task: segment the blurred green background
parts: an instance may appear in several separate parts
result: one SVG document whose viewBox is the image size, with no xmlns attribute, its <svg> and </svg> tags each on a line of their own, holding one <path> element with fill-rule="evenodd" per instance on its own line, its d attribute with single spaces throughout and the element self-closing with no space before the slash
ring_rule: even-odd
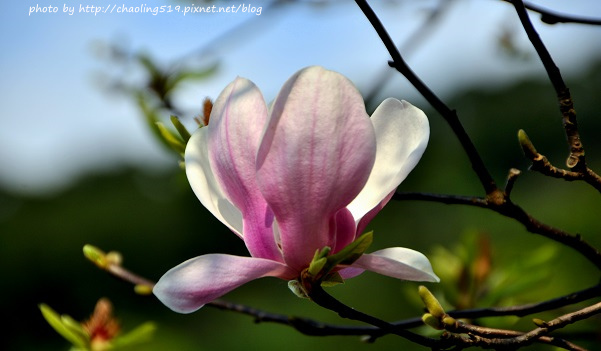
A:
<svg viewBox="0 0 601 351">
<path fill-rule="evenodd" d="M 2 188 L 0 200 L 0 264 L 3 280 L 2 310 L 7 324 L 3 333 L 3 350 L 65 350 L 69 345 L 45 323 L 36 306 L 42 302 L 79 320 L 89 316 L 97 299 L 104 296 L 113 301 L 116 315 L 126 330 L 146 320 L 156 321 L 158 328 L 152 343 L 142 346 L 140 350 L 280 349 L 298 350 L 340 347 L 351 350 L 392 348 L 405 343 L 392 336 L 384 337 L 373 346 L 361 342 L 355 337 L 307 337 L 287 327 L 265 323 L 255 325 L 250 317 L 207 307 L 192 315 L 179 315 L 170 311 L 153 298 L 135 295 L 131 286 L 112 277 L 83 258 L 82 246 L 89 243 L 106 250 L 116 250 L 124 254 L 124 266 L 155 281 L 168 269 L 184 260 L 204 253 L 219 252 L 246 255 L 243 244 L 204 209 L 192 193 L 174 155 L 173 168 L 158 172 L 146 173 L 126 168 L 85 177 L 59 193 L 46 196 L 22 196 Z M 599 248 L 601 198 L 591 187 L 581 183 L 568 183 L 529 172 L 516 139 L 517 128 L 525 129 L 539 149 L 559 166 L 565 156 L 565 143 L 552 91 L 546 82 L 525 81 L 505 89 L 467 91 L 450 100 L 450 105 L 456 107 L 498 182 L 502 182 L 508 168 L 515 167 L 525 171 L 515 185 L 514 200 L 533 215 L 547 223 L 581 235 Z M 394 245 L 410 247 L 426 253 L 440 270 L 454 261 L 435 260 L 433 255 L 442 248 L 453 252 L 468 233 L 483 233 L 491 240 L 493 269 L 511 271 L 503 289 L 527 285 L 504 302 L 523 303 L 550 298 L 594 285 L 599 277 L 596 269 L 572 250 L 526 232 L 521 225 L 492 212 L 476 208 L 407 201 L 390 203 L 370 226 L 375 230 L 374 250 Z M 400 191 L 422 191 L 459 194 L 481 194 L 479 186 L 456 140 L 436 113 L 429 111 L 432 128 L 431 142 L 419 166 L 400 187 Z M 417 283 L 398 281 L 367 273 L 330 291 L 350 305 L 383 318 L 393 320 L 419 315 L 421 311 L 416 295 Z M 344 324 L 348 323 L 289 292 L 284 281 L 263 279 L 246 285 L 228 295 L 226 299 L 270 311 Z M 601 65 L 581 77 L 570 81 L 581 123 L 583 137 L 592 168 L 600 168 L 601 139 L 595 137 L 601 129 L 595 92 L 601 91 Z M 556 253 L 532 270 L 527 266 L 532 254 L 543 246 Z M 570 331 L 599 331 L 599 320 L 595 318 L 566 329 Z M 456 282 L 442 281 L 451 290 Z M 511 326 L 515 321 L 506 318 L 502 321 Z M 442 291 L 433 285 L 433 291 Z"/>
<path fill-rule="evenodd" d="M 192 193 L 175 154 L 158 167 L 146 168 L 124 163 L 90 171 L 56 191 L 34 193 L 7 186 L 0 189 L 0 273 L 3 277 L 1 307 L 5 323 L 0 341 L 1 350 L 66 350 L 70 347 L 43 319 L 37 305 L 43 303 L 78 320 L 88 319 L 98 298 L 107 297 L 113 302 L 115 313 L 125 332 L 146 321 L 154 321 L 159 326 L 151 342 L 131 350 L 240 350 L 245 349 L 292 350 L 343 348 L 347 350 L 424 349 L 393 336 L 385 336 L 372 345 L 362 342 L 359 337 L 308 337 L 280 324 L 254 323 L 251 317 L 207 307 L 187 316 L 173 313 L 151 296 L 136 296 L 132 286 L 104 273 L 83 257 L 82 248 L 86 243 L 124 254 L 124 266 L 154 281 L 172 267 L 189 258 L 213 252 L 247 255 L 242 242 L 209 214 Z M 411 201 L 391 202 L 368 227 L 376 232 L 371 251 L 392 246 L 410 247 L 428 255 L 443 282 L 428 285 L 448 308 L 497 306 L 535 302 L 562 295 L 597 284 L 600 272 L 574 251 L 527 232 L 519 223 L 480 208 Z M 570 183 L 527 171 L 528 165 L 517 142 L 517 131 L 524 128 L 539 151 L 561 168 L 568 152 L 553 89 L 544 77 L 538 74 L 497 86 L 493 81 L 447 92 L 444 100 L 456 110 L 496 181 L 502 185 L 511 166 L 523 171 L 513 190 L 512 200 L 545 223 L 582 235 L 590 244 L 601 248 L 601 196 L 585 183 Z M 439 115 L 417 99 L 431 120 L 431 140 L 423 159 L 398 190 L 481 196 L 482 190 L 455 136 Z M 403 282 L 368 273 L 328 290 L 348 305 L 384 319 L 395 320 L 419 316 L 423 310 L 417 296 L 417 283 Z M 262 279 L 245 285 L 224 297 L 228 300 L 272 312 L 342 324 L 354 324 L 293 295 L 282 280 Z M 590 167 L 601 172 L 601 121 L 598 108 L 601 85 L 601 63 L 569 76 L 567 83 L 573 95 Z M 558 334 L 592 350 L 601 345 L 600 318 L 592 318 L 569 327 Z M 534 328 L 529 318 L 506 318 L 480 318 L 479 324 L 524 330 Z M 154 107 L 158 98 L 142 83 L 136 92 L 117 90 L 135 105 L 144 100 Z M 574 306 L 550 313 L 537 314 L 539 318 L 548 319 L 578 307 Z M 509 65 L 520 66 L 519 59 L 537 63 L 536 58 L 508 58 Z M 372 110 L 386 93 L 366 103 Z M 166 109 L 156 109 L 157 118 L 167 119 Z M 191 103 L 199 112 L 203 94 Z M 143 123 L 137 124 L 142 133 L 152 134 Z M 398 95 L 396 86 L 389 84 L 387 91 Z M 203 79 L 192 88 L 202 91 Z M 367 83 L 358 86 L 368 96 Z M 477 269 L 485 270 L 476 281 Z M 383 56 L 377 61 L 380 65 L 388 58 Z M 276 90 L 282 82 L 273 82 Z M 533 345 L 532 349 L 550 349 Z M 422 333 L 436 333 L 423 328 Z"/>
</svg>

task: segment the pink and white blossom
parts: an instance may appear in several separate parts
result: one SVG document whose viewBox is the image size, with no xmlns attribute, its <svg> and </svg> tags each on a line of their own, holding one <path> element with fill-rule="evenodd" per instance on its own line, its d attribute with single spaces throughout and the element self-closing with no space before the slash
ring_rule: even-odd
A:
<svg viewBox="0 0 601 351">
<path fill-rule="evenodd" d="M 192 188 L 201 202 L 211 213 L 244 241 L 251 257 L 211 254 L 193 258 L 171 269 L 155 284 L 154 293 L 165 305 L 177 312 L 190 313 L 248 281 L 268 276 L 289 280 L 297 279 L 311 262 L 316 251 L 328 246 L 334 254 L 354 241 L 389 200 L 397 187 L 415 166 L 425 150 L 429 136 L 428 120 L 423 112 L 409 103 L 390 98 L 383 102 L 369 118 L 360 93 L 348 79 L 338 73 L 314 66 L 299 71 L 284 84 L 272 105 L 268 107 L 259 89 L 249 79 L 237 78 L 224 89 L 215 102 L 208 126 L 197 130 L 187 144 L 185 155 L 186 172 Z M 349 278 L 368 270 L 399 279 L 419 281 L 438 281 L 427 258 L 417 251 L 399 247 L 386 249 L 363 255 L 351 265 L 336 268 L 342 277 Z"/>
</svg>

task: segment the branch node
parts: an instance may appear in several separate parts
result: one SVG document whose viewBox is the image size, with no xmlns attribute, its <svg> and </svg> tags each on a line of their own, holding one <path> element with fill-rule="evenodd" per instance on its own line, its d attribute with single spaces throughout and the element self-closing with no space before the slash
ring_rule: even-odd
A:
<svg viewBox="0 0 601 351">
<path fill-rule="evenodd" d="M 505 195 L 508 199 L 513 189 L 513 187 L 518 178 L 521 173 L 521 171 L 515 168 L 511 168 L 508 173 L 507 180 L 505 187 Z"/>
</svg>

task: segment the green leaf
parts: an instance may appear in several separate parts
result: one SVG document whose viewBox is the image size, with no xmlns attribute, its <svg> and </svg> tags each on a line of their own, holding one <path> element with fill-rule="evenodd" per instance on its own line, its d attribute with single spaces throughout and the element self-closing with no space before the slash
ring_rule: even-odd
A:
<svg viewBox="0 0 601 351">
<path fill-rule="evenodd" d="M 87 333 L 82 326 L 81 323 L 75 320 L 71 317 L 68 315 L 64 314 L 60 316 L 62 324 L 64 325 L 73 332 L 78 334 L 86 340 L 88 340 L 88 335 Z"/>
<path fill-rule="evenodd" d="M 184 142 L 185 143 L 187 144 L 191 136 L 191 135 L 184 125 L 181 123 L 178 117 L 172 115 L 170 118 L 171 121 L 180 135 Z"/>
<path fill-rule="evenodd" d="M 342 277 L 338 272 L 328 274 L 323 280 L 322 279 L 321 286 L 326 287 L 330 287 L 344 283 L 344 281 Z"/>
<path fill-rule="evenodd" d="M 140 343 L 147 342 L 152 338 L 153 334 L 157 328 L 154 322 L 146 322 L 133 330 L 116 338 L 112 341 L 112 345 L 116 348 L 127 346 L 134 344 Z"/>
<path fill-rule="evenodd" d="M 174 89 L 182 82 L 188 80 L 200 80 L 205 79 L 215 74 L 220 64 L 216 63 L 203 70 L 191 71 L 180 71 L 173 74 L 169 76 L 165 85 L 166 92 L 169 92 Z"/>
<path fill-rule="evenodd" d="M 156 125 L 162 138 L 166 141 L 169 146 L 179 153 L 183 155 L 185 151 L 185 146 L 184 142 L 170 131 L 164 124 L 160 122 L 156 122 Z"/>
<path fill-rule="evenodd" d="M 43 316 L 52 328 L 77 348 L 87 349 L 87 346 L 89 342 L 89 338 L 84 334 L 82 335 L 71 323 L 72 319 L 67 316 L 61 316 L 46 304 L 40 304 L 39 307 Z M 64 323 L 66 319 L 68 323 Z M 81 329 L 82 333 L 83 329 Z"/>
</svg>

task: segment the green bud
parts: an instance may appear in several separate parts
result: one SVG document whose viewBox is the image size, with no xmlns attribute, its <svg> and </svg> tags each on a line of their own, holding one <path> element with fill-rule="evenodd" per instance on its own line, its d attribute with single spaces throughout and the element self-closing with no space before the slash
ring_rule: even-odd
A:
<svg viewBox="0 0 601 351">
<path fill-rule="evenodd" d="M 323 257 L 316 260 L 313 260 L 310 264 L 308 270 L 308 272 L 311 276 L 316 277 L 321 271 L 327 262 L 327 257 Z"/>
<path fill-rule="evenodd" d="M 331 249 L 331 248 L 327 246 L 320 250 L 316 250 L 313 257 L 312 261 L 316 261 L 327 256 L 330 253 Z"/>
<path fill-rule="evenodd" d="M 532 320 L 535 325 L 539 327 L 544 328 L 548 327 L 548 323 L 545 321 L 541 319 L 536 318 L 532 318 L 534 319 Z"/>
<path fill-rule="evenodd" d="M 442 317 L 442 322 L 446 328 L 451 328 L 455 327 L 456 323 L 456 320 L 450 316 L 449 315 L 445 315 L 443 319 Z"/>
<path fill-rule="evenodd" d="M 524 130 L 520 129 L 518 132 L 518 140 L 520 144 L 525 155 L 530 159 L 535 159 L 539 155 L 537 151 Z"/>
<path fill-rule="evenodd" d="M 144 284 L 137 284 L 136 286 L 135 284 L 134 290 L 137 294 L 142 295 L 151 295 L 153 291 L 153 286 Z"/>
<path fill-rule="evenodd" d="M 102 269 L 106 269 L 108 265 L 108 262 L 106 258 L 106 254 L 102 251 L 96 247 L 88 244 L 83 247 L 83 252 L 85 257 L 87 258 L 95 264 Z"/>
<path fill-rule="evenodd" d="M 112 265 L 116 265 L 120 266 L 123 260 L 122 256 L 119 252 L 113 251 L 111 251 L 106 254 L 105 258 L 107 262 L 107 264 Z"/>
<path fill-rule="evenodd" d="M 292 281 L 288 281 L 288 288 L 297 296 L 301 298 L 310 298 L 300 282 L 297 280 L 290 280 Z"/>
<path fill-rule="evenodd" d="M 439 319 L 435 317 L 431 314 L 429 313 L 425 313 L 422 317 L 422 321 L 427 325 L 435 329 L 440 330 L 444 329 L 441 324 Z"/>
<path fill-rule="evenodd" d="M 431 292 L 424 286 L 419 286 L 418 290 L 420 298 L 421 298 L 429 312 L 435 317 L 441 319 L 445 314 L 445 313 L 442 307 L 439 302 Z"/>
</svg>

